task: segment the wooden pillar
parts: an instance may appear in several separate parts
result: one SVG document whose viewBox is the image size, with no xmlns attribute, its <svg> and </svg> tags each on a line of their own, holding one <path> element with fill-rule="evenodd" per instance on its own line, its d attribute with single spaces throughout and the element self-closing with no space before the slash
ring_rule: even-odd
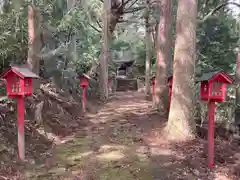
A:
<svg viewBox="0 0 240 180">
<path fill-rule="evenodd" d="M 211 168 L 214 166 L 214 123 L 215 107 L 215 102 L 211 101 L 209 102 L 208 119 L 208 167 Z"/>
<path fill-rule="evenodd" d="M 84 114 L 86 111 L 86 86 L 83 86 L 82 89 L 82 107 Z"/>
<path fill-rule="evenodd" d="M 25 158 L 25 143 L 24 126 L 24 97 L 22 96 L 18 96 L 17 98 L 17 102 L 18 118 L 18 156 L 20 160 L 24 160 Z"/>
</svg>

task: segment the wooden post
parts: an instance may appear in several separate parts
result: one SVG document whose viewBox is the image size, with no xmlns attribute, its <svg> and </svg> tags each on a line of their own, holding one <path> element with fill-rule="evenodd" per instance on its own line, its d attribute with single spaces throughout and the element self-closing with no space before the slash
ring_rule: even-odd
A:
<svg viewBox="0 0 240 180">
<path fill-rule="evenodd" d="M 85 114 L 86 110 L 86 86 L 82 86 L 82 105 L 83 111 Z"/>
<path fill-rule="evenodd" d="M 25 144 L 24 127 L 24 96 L 18 96 L 17 98 L 17 102 L 18 118 L 18 156 L 20 160 L 24 160 L 25 158 Z"/>
<path fill-rule="evenodd" d="M 211 168 L 214 166 L 214 122 L 215 106 L 215 102 L 211 101 L 209 102 L 208 113 L 208 167 Z"/>
</svg>

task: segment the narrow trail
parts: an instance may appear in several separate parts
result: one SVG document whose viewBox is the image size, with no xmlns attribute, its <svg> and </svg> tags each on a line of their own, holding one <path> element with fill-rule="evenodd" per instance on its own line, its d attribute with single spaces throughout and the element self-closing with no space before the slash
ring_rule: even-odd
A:
<svg viewBox="0 0 240 180">
<path fill-rule="evenodd" d="M 210 171 L 202 167 L 201 157 L 203 153 L 203 147 L 196 145 L 196 142 L 191 142 L 180 146 L 185 148 L 176 150 L 177 145 L 170 144 L 162 139 L 160 133 L 166 119 L 160 116 L 151 109 L 151 101 L 145 100 L 144 95 L 137 92 L 117 92 L 110 98 L 109 102 L 102 107 L 99 107 L 98 112 L 94 114 L 88 113 L 84 117 L 88 122 L 86 126 L 79 128 L 75 135 L 67 139 L 64 143 L 54 146 L 46 155 L 41 157 L 33 164 L 29 164 L 25 169 L 25 178 L 33 180 L 40 180 L 44 179 L 49 180 L 135 180 L 166 180 L 187 179 L 191 180 L 198 179 L 208 179 L 217 180 L 216 172 Z M 189 164 L 189 158 L 194 159 Z"/>
</svg>

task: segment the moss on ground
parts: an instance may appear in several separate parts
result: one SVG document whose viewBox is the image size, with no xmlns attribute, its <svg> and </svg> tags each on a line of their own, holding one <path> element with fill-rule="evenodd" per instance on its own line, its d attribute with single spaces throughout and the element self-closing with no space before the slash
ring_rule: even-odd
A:
<svg viewBox="0 0 240 180">
<path fill-rule="evenodd" d="M 94 151 L 92 147 L 93 139 L 89 137 L 75 137 L 72 141 L 65 144 L 59 145 L 53 148 L 51 152 L 52 157 L 45 157 L 44 162 L 46 163 L 32 165 L 28 165 L 26 168 L 25 174 L 29 179 L 33 180 L 48 179 L 46 180 L 65 179 L 77 177 L 88 179 L 90 176 L 97 180 L 113 180 L 111 179 L 120 180 L 133 180 L 138 179 L 140 180 L 151 179 L 151 173 L 148 167 L 148 161 L 138 156 L 136 152 L 136 148 L 132 142 L 132 138 L 128 135 L 122 134 L 114 138 L 114 143 L 105 144 L 101 145 L 98 149 Z M 100 138 L 93 140 L 96 141 L 100 140 Z"/>
</svg>

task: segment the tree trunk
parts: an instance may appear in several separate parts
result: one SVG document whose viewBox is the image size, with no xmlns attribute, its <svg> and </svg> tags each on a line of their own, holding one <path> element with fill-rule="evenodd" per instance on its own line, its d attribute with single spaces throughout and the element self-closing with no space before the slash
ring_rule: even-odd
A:
<svg viewBox="0 0 240 180">
<path fill-rule="evenodd" d="M 41 43 L 39 33 L 40 35 L 39 30 L 40 26 L 39 25 L 40 19 L 40 15 L 33 5 L 29 5 L 28 8 L 28 39 L 29 43 L 28 56 L 27 63 L 29 67 L 34 73 L 39 74 L 39 62 L 40 60 L 38 56 L 36 56 L 40 53 L 41 47 Z"/>
<path fill-rule="evenodd" d="M 102 49 L 103 51 L 100 57 L 100 99 L 104 101 L 108 99 L 108 48 L 109 30 L 109 17 L 108 15 L 110 14 L 111 2 L 110 0 L 104 0 L 103 13 L 103 44 Z"/>
<path fill-rule="evenodd" d="M 235 117 L 235 124 L 237 128 L 238 133 L 237 131 L 238 134 L 239 132 L 240 134 L 240 129 L 238 129 L 239 126 L 240 128 L 240 107 L 239 109 L 240 105 L 240 51 L 238 48 L 237 52 L 236 67 L 236 82 L 237 86 L 236 91 L 236 102 Z"/>
<path fill-rule="evenodd" d="M 30 70 L 38 75 L 39 75 L 40 67 L 40 59 L 38 56 L 40 53 L 41 49 L 40 30 L 40 14 L 36 8 L 35 9 L 34 4 L 28 6 L 28 54 L 27 63 L 28 67 Z M 38 86 L 39 88 L 39 84 L 37 79 L 34 79 L 33 82 L 33 90 L 35 91 Z"/>
<path fill-rule="evenodd" d="M 240 52 L 237 52 L 236 65 L 236 82 L 239 86 L 240 82 Z M 238 87 L 237 86 L 236 93 L 236 104 L 240 105 L 240 88 Z"/>
<path fill-rule="evenodd" d="M 145 37 L 146 45 L 146 53 L 145 70 L 145 93 L 147 97 L 149 96 L 151 91 L 150 88 L 150 70 L 151 72 L 150 65 L 150 58 L 151 42 L 151 28 L 149 22 L 149 0 L 146 0 L 146 6 L 147 6 L 146 10 L 145 19 L 146 33 Z"/>
<path fill-rule="evenodd" d="M 73 28 L 73 33 L 71 35 L 71 43 L 70 47 L 71 57 L 73 59 L 77 58 L 76 49 L 76 35 L 75 28 Z M 75 6 L 76 2 L 76 0 L 67 0 L 67 9 L 69 10 Z"/>
<path fill-rule="evenodd" d="M 65 70 L 68 69 L 69 65 L 69 62 L 76 62 L 78 57 L 76 48 L 77 46 L 76 33 L 76 28 L 73 28 L 71 31 L 70 37 L 69 39 L 71 43 L 70 43 L 69 47 L 70 57 L 69 57 L 65 60 L 64 67 Z M 61 78 L 60 81 L 62 83 L 63 87 L 66 91 L 71 92 L 72 95 L 76 97 L 77 95 L 77 89 L 75 88 L 71 85 L 69 86 L 68 82 L 62 78 L 65 78 L 60 74 L 59 74 Z M 67 8 L 68 12 L 73 8 L 76 6 L 76 0 L 67 0 Z M 83 5 L 81 4 L 82 2 L 78 0 L 78 6 L 79 6 Z M 73 16 L 76 16 L 72 13 L 69 13 Z"/>
<path fill-rule="evenodd" d="M 196 53 L 195 55 L 196 45 L 196 27 L 197 5 L 197 0 L 179 0 L 178 3 L 177 17 L 176 34 L 175 50 L 174 54 L 173 75 L 173 87 L 172 92 L 171 105 L 167 127 L 167 134 L 170 139 L 180 140 L 183 141 L 191 139 L 195 137 L 195 132 L 196 128 L 194 118 L 194 77 L 195 61 Z"/>
<path fill-rule="evenodd" d="M 168 87 L 167 85 L 168 71 L 171 59 L 172 35 L 172 1 L 170 0 L 162 0 L 159 2 L 160 10 L 160 21 L 158 25 L 158 29 L 156 47 L 157 45 L 156 54 L 156 79 L 155 92 L 153 102 L 153 107 L 157 108 L 160 112 L 165 113 L 167 112 L 168 100 Z"/>
</svg>

